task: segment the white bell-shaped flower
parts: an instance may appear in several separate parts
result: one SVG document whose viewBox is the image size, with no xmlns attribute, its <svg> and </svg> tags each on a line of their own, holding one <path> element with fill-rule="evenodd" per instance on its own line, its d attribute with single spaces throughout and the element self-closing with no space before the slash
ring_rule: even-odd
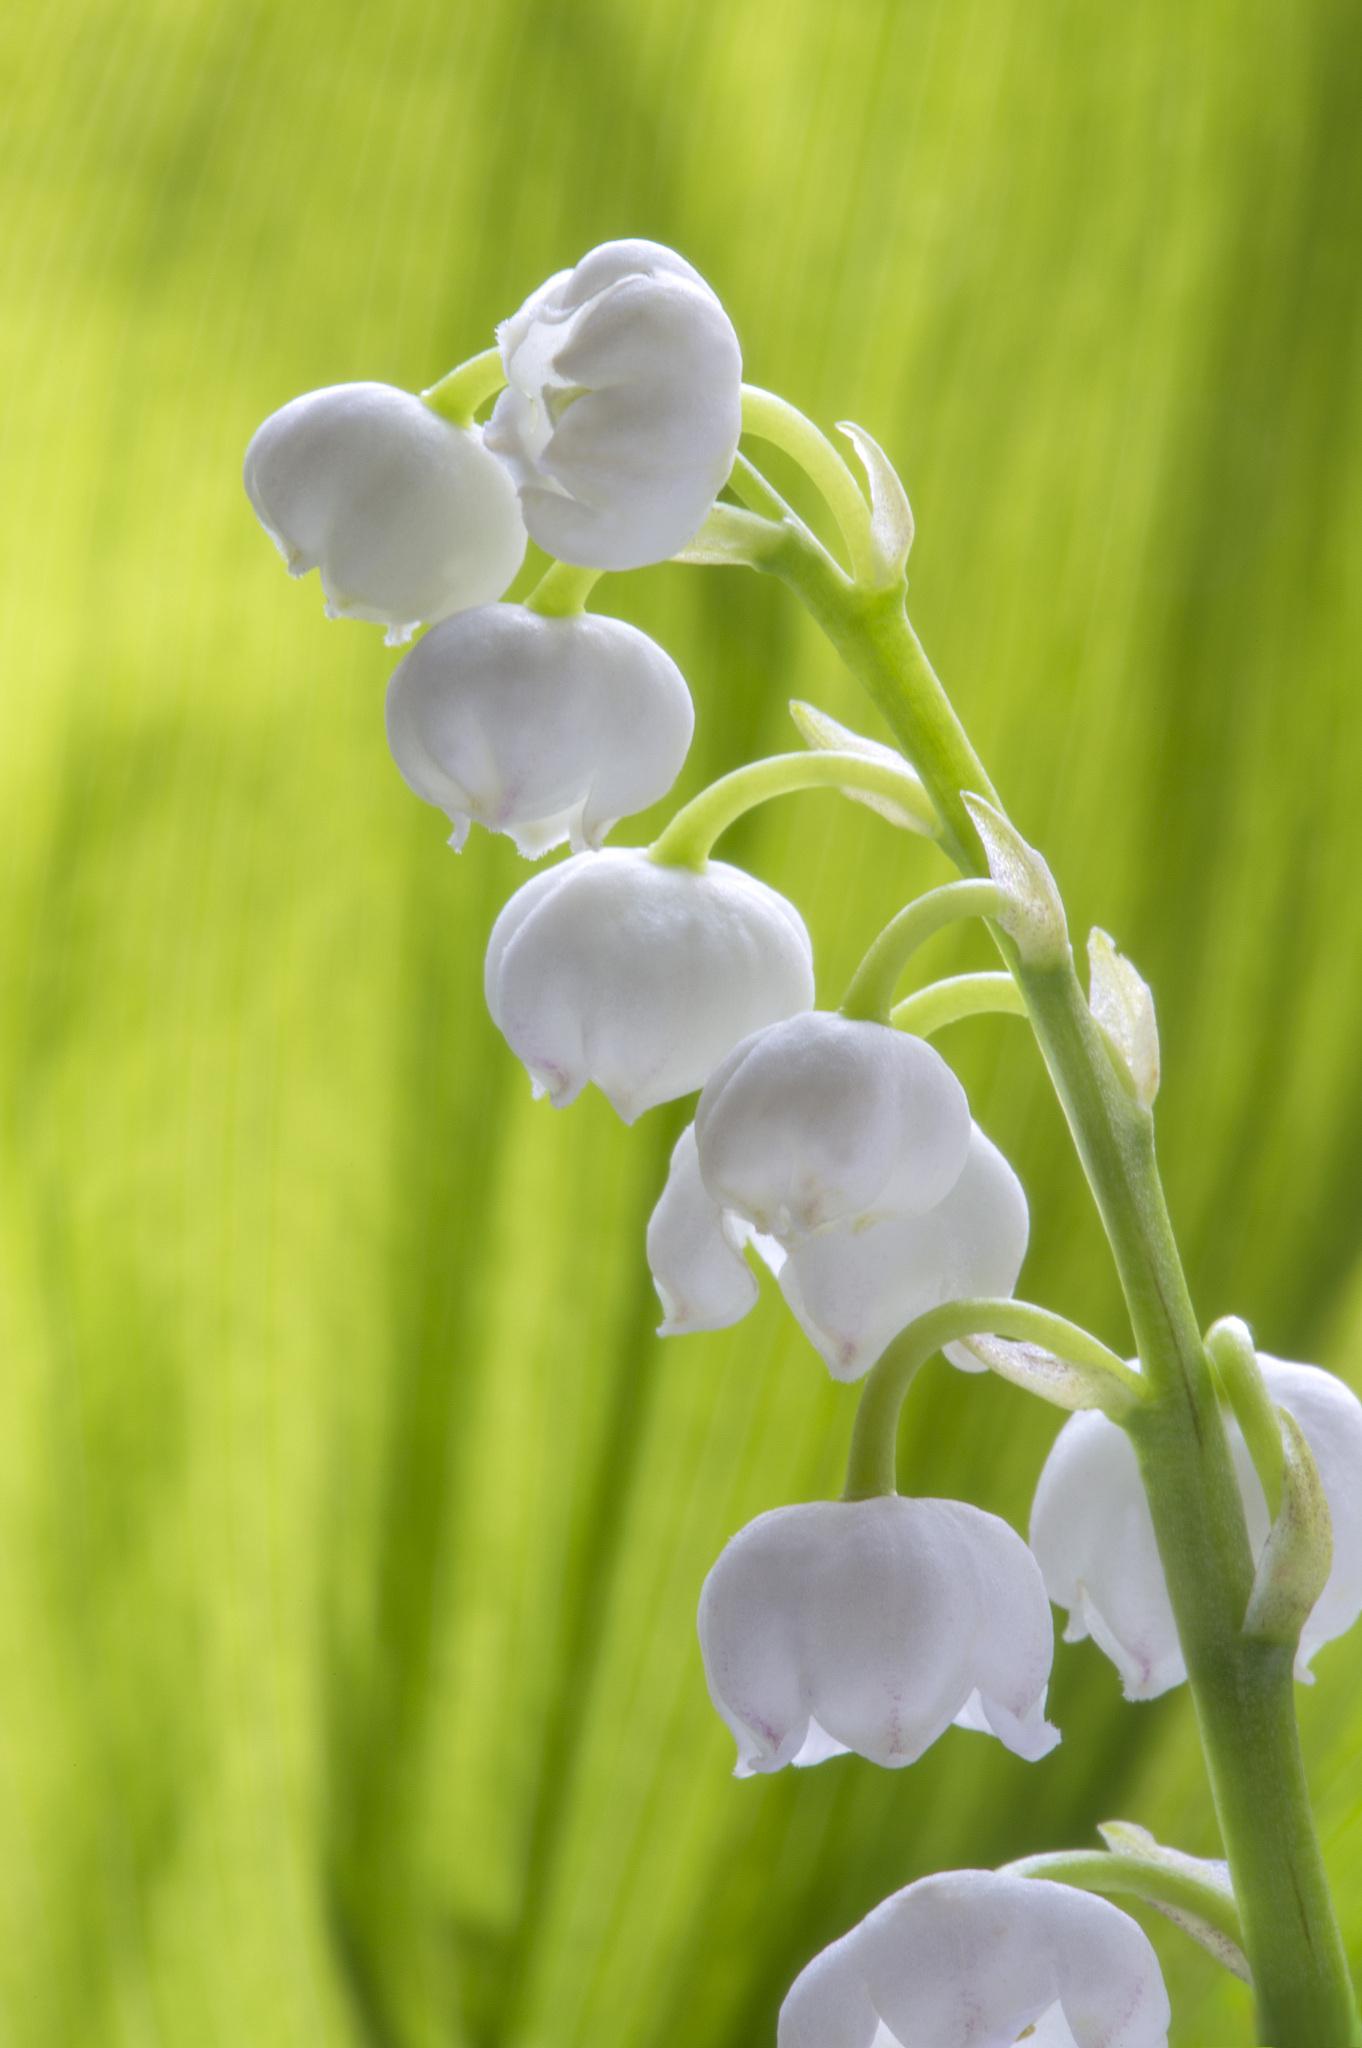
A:
<svg viewBox="0 0 1362 2048">
<path fill-rule="evenodd" d="M 1010 1294 L 1017 1283 L 1028 1240 L 1026 1197 L 1013 1170 L 976 1124 L 970 1126 L 964 1169 L 947 1195 L 927 1214 L 865 1222 L 857 1217 L 787 1241 L 755 1231 L 749 1217 L 714 1201 L 702 1178 L 700 1157 L 692 1130 L 684 1134 L 674 1153 L 669 1178 L 649 1225 L 647 1247 L 650 1268 L 665 1311 L 662 1335 L 725 1327 L 741 1318 L 756 1300 L 756 1287 L 741 1248 L 750 1241 L 775 1274 L 786 1301 L 835 1378 L 850 1382 L 864 1375 L 896 1335 L 920 1316 L 950 1300 Z M 950 1345 L 945 1356 L 966 1371 L 985 1370 L 963 1346 Z"/>
<path fill-rule="evenodd" d="M 1060 1738 L 1043 1716 L 1053 1652 L 1052 1626 L 1040 1571 L 1022 1539 L 999 1518 L 962 1503 L 891 1496 L 855 1502 L 820 1502 L 780 1508 L 760 1516 L 729 1543 L 707 1577 L 698 1607 L 699 1636 L 711 1698 L 738 1743 L 738 1776 L 819 1762 L 849 1749 L 887 1768 L 913 1763 L 953 1722 L 992 1733 L 1028 1761 L 1042 1757 Z"/>
<path fill-rule="evenodd" d="M 1118 1669 L 1128 1699 L 1152 1699 L 1185 1680 L 1186 1670 L 1135 1454 L 1123 1430 L 1094 1410 L 1075 1415 L 1062 1427 L 1041 1474 L 1033 1506 L 1030 1537 L 1052 1600 L 1068 1612 L 1067 1641 L 1091 1637 Z M 1362 1403 L 1341 1380 L 1319 1368 L 1258 1355 L 1269 1396 L 1298 1421 L 1318 1467 L 1332 1522 L 1333 1561 L 1328 1583 L 1302 1629 L 1296 1675 L 1308 1679 L 1310 1661 L 1322 1645 L 1349 1630 L 1362 1612 Z M 1261 1555 L 1270 1526 L 1265 1498 L 1239 1427 L 1230 1419 L 1227 1424 L 1255 1558 Z"/>
<path fill-rule="evenodd" d="M 787 1244 L 834 1223 L 854 1222 L 860 1228 L 884 1216 L 918 1216 L 935 1207 L 960 1178 L 969 1145 L 971 1118 L 963 1088 L 939 1054 L 928 1043 L 882 1024 L 812 1011 L 769 1027 L 741 1043 L 709 1078 L 696 1108 L 695 1129 L 701 1175 L 713 1201 Z"/>
<path fill-rule="evenodd" d="M 1029 1214 L 1021 1183 L 1000 1152 L 975 1124 L 971 1132 L 964 1170 L 943 1200 L 923 1217 L 889 1217 L 862 1227 L 848 1223 L 794 1243 L 784 1258 L 771 1257 L 767 1243 L 758 1239 L 758 1250 L 768 1257 L 789 1306 L 837 1379 L 852 1382 L 865 1374 L 902 1329 L 928 1311 L 953 1300 L 1011 1295 L 1017 1281 L 1028 1242 Z M 946 1358 L 966 1371 L 987 1370 L 962 1345 L 946 1346 Z"/>
<path fill-rule="evenodd" d="M 539 288 L 497 332 L 508 383 L 496 404 L 487 429 L 487 445 L 504 459 L 519 488 L 526 526 L 539 545 L 566 562 L 609 570 L 626 570 L 668 559 L 692 539 L 730 473 L 741 424 L 741 352 L 732 325 L 711 288 L 679 254 L 647 240 L 607 242 Z"/>
<path fill-rule="evenodd" d="M 454 827 L 450 843 L 462 846 L 471 820 L 508 835 L 528 858 L 569 840 L 575 848 L 596 847 L 618 818 L 643 809 L 667 794 L 684 762 L 695 722 L 690 694 L 678 667 L 656 643 L 626 622 L 594 614 L 547 618 L 520 605 L 492 604 L 461 612 L 433 628 L 401 662 L 388 684 L 388 741 L 399 770 L 416 794 L 445 811 Z"/>
<path fill-rule="evenodd" d="M 962 1870 L 929 1875 L 892 1896 L 806 1966 L 784 2001 L 778 2023 L 777 2048 L 1011 2048 L 1020 2040 L 1029 2048 L 1167 2048 L 1171 2008 L 1154 1949 L 1134 1920 L 1103 1898 L 1054 1882 L 992 1871 Z"/>
<path fill-rule="evenodd" d="M 641 848 L 579 853 L 520 887 L 493 927 L 486 960 L 485 987 L 490 1014 L 542 1093 L 563 1107 L 593 1080 L 627 1123 L 652 1106 L 696 1090 L 737 1041 L 761 1025 L 810 1006 L 814 990 L 811 944 L 803 921 L 788 900 L 742 870 L 712 860 L 701 870 L 657 863 Z"/>
<path fill-rule="evenodd" d="M 516 493 L 504 467 L 484 446 L 482 430 L 450 425 L 413 394 L 382 383 L 362 382 L 324 388 L 294 398 L 260 425 L 247 448 L 243 479 L 253 507 L 295 577 L 319 569 L 328 616 L 383 622 L 393 643 L 409 636 L 415 625 L 500 598 L 522 563 L 527 539 Z"/>
</svg>

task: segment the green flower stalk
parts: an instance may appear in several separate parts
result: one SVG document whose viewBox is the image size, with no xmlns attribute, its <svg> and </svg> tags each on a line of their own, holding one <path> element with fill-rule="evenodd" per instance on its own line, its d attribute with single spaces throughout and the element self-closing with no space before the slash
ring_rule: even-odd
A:
<svg viewBox="0 0 1362 2048">
<path fill-rule="evenodd" d="M 1056 877 L 1012 821 L 914 631 L 905 604 L 914 515 L 893 463 L 863 427 L 840 426 L 856 464 L 787 400 L 743 382 L 737 335 L 715 293 L 681 256 L 647 241 L 607 243 L 535 290 L 486 348 L 417 396 L 363 384 L 295 399 L 257 432 L 246 465 L 251 500 L 297 572 L 318 565 L 333 611 L 431 631 L 395 674 L 387 706 L 393 754 L 413 791 L 449 814 L 458 844 L 473 818 L 535 855 L 569 840 L 571 857 L 517 889 L 492 928 L 484 983 L 489 1012 L 540 1092 L 562 1107 L 594 1083 L 626 1120 L 698 1091 L 646 1235 L 667 1335 L 736 1324 L 756 1301 L 760 1260 L 834 1379 L 863 1382 L 842 1499 L 774 1508 L 730 1541 L 706 1583 L 698 1620 L 710 1696 L 737 1739 L 742 1775 L 852 1752 L 885 1769 L 907 1766 L 952 1723 L 991 1733 L 1033 1763 L 1060 1738 L 1045 1716 L 1056 1604 L 1113 1659 L 1133 1699 L 1189 1683 L 1226 1860 L 1209 1864 L 1112 1822 L 1104 1848 L 1028 1858 L 1002 1872 L 939 1872 L 889 1899 L 803 1971 L 782 2008 L 777 2048 L 1007 2047 L 1032 2037 L 1090 2048 L 1168 2048 L 1169 2002 L 1149 1939 L 1106 1895 L 1143 1900 L 1254 1987 L 1260 2041 L 1276 2048 L 1362 2048 L 1362 2024 L 1317 1839 L 1296 1724 L 1294 1686 L 1316 1649 L 1362 1615 L 1362 1403 L 1327 1373 L 1262 1357 L 1237 1318 L 1201 1334 L 1164 1197 L 1153 1138 L 1161 1055 L 1151 990 L 1104 932 L 1091 933 L 1085 994 Z M 806 704 L 790 707 L 806 749 L 743 765 L 692 798 L 647 847 L 602 846 L 608 827 L 669 789 L 691 738 L 691 697 L 674 664 L 633 629 L 585 610 L 598 576 L 668 560 L 759 569 L 787 584 L 866 691 L 896 743 L 867 739 Z M 1047 1066 L 1105 1230 L 1130 1317 L 1133 1363 L 1041 1305 L 1015 1299 L 1030 1230 L 1026 1194 L 930 1038 L 962 1017 L 1024 1015 Z M 869 947 L 837 1010 L 814 1008 L 813 945 L 794 904 L 712 853 L 720 834 L 757 803 L 830 788 L 937 844 L 959 873 L 902 908 Z M 963 1502 L 907 1500 L 896 1489 L 899 1416 L 913 1381 L 939 1350 L 955 1369 L 999 1375 L 1069 1414 L 1040 1477 L 1028 1544 L 1003 1522 Z M 1003 962 L 896 996 L 919 946 L 952 923 L 977 919 Z M 778 447 L 823 500 L 842 560 L 738 446 L 741 435 Z M 526 532 L 557 556 L 523 604 L 499 603 L 521 563 Z"/>
</svg>

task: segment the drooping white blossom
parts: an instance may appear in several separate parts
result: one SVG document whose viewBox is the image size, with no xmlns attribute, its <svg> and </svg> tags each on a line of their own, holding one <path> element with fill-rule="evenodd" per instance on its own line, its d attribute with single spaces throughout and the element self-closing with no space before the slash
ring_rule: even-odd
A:
<svg viewBox="0 0 1362 2048">
<path fill-rule="evenodd" d="M 497 332 L 508 383 L 488 422 L 487 445 L 504 459 L 519 488 L 526 526 L 539 545 L 566 562 L 611 570 L 636 568 L 674 556 L 694 536 L 731 470 L 741 426 L 741 353 L 735 332 L 716 295 L 692 267 L 673 251 L 649 241 L 625 240 L 599 245 L 575 266 L 548 279 Z"/>
<path fill-rule="evenodd" d="M 1058 1883 L 1001 1872 L 962 1870 L 929 1875 L 889 1898 L 807 1965 L 783 2002 L 778 2025 L 778 2048 L 1010 2048 L 1023 2038 L 1026 2048 L 1167 2048 L 1171 2010 L 1155 1952 L 1138 1924 L 1109 1901 Z"/>
<path fill-rule="evenodd" d="M 774 1273 L 788 1304 L 835 1378 L 851 1382 L 866 1373 L 896 1335 L 921 1315 L 951 1300 L 1011 1294 L 1028 1244 L 1028 1213 L 1024 1192 L 1011 1167 L 977 1126 L 970 1125 L 963 1169 L 947 1195 L 927 1214 L 864 1220 L 856 1214 L 811 1234 L 793 1233 L 786 1239 L 757 1231 L 750 1216 L 715 1201 L 704 1182 L 694 1131 L 684 1134 L 674 1153 L 669 1178 L 649 1225 L 646 1252 L 665 1314 L 662 1335 L 721 1328 L 739 1320 L 756 1301 L 756 1288 L 741 1249 L 750 1241 Z M 963 1346 L 950 1345 L 945 1356 L 966 1371 L 986 1370 Z"/>
<path fill-rule="evenodd" d="M 855 1502 L 818 1502 L 776 1509 L 757 1518 L 728 1544 L 704 1583 L 697 1625 L 711 1699 L 738 1743 L 737 1775 L 774 1771 L 789 1763 L 812 1764 L 850 1749 L 885 1767 L 899 1768 L 916 1760 L 953 1722 L 992 1733 L 1029 1761 L 1045 1755 L 1060 1737 L 1043 1718 L 1054 1638 L 1041 1574 L 1025 1543 L 1003 1520 L 961 1502 L 888 1497 Z"/>
<path fill-rule="evenodd" d="M 1031 1519 L 1031 1542 L 1053 1601 L 1068 1612 L 1067 1641 L 1091 1637 L 1119 1670 L 1128 1699 L 1152 1699 L 1185 1680 L 1186 1670 L 1136 1457 L 1124 1432 L 1103 1415 L 1090 1412 L 1073 1416 L 1061 1429 L 1040 1476 Z M 1328 1581 L 1302 1632 L 1296 1675 L 1307 1679 L 1311 1660 L 1322 1645 L 1347 1631 L 1362 1613 L 1362 1403 L 1343 1382 L 1322 1369 L 1258 1355 L 1270 1399 L 1296 1417 L 1315 1460 L 1330 1510 L 1334 1557 Z M 1263 1492 L 1238 1426 L 1230 1419 L 1227 1425 L 1255 1558 L 1261 1556 L 1270 1520 Z"/>
<path fill-rule="evenodd" d="M 462 846 L 471 820 L 508 835 L 525 856 L 535 857 L 568 839 L 575 848 L 598 846 L 616 819 L 645 808 L 666 794 L 683 764 L 695 722 L 689 691 L 677 666 L 656 643 L 626 622 L 594 614 L 547 618 L 521 605 L 494 604 L 463 611 L 432 628 L 401 662 L 390 680 L 386 707 L 389 744 L 399 770 L 416 794 L 445 811 L 454 827 L 450 843 Z"/>
<path fill-rule="evenodd" d="M 930 1310 L 951 1301 L 1012 1294 L 1027 1248 L 1030 1215 L 1017 1174 L 976 1124 L 971 1129 L 964 1169 L 948 1194 L 927 1214 L 915 1217 L 890 1216 L 863 1227 L 848 1222 L 792 1244 L 783 1260 L 771 1259 L 767 1245 L 759 1240 L 757 1249 L 767 1255 L 790 1308 L 836 1378 L 852 1382 L 866 1373 L 900 1331 Z M 962 1344 L 945 1346 L 945 1357 L 965 1371 L 987 1370 Z"/>
<path fill-rule="evenodd" d="M 576 855 L 525 883 L 505 906 L 492 931 L 486 960 L 485 990 L 492 1018 L 529 1071 L 536 1088 L 559 1107 L 571 1102 L 588 1082 L 595 1082 L 627 1123 L 652 1106 L 696 1090 L 737 1041 L 758 1027 L 810 1006 L 814 990 L 811 944 L 803 921 L 788 900 L 742 870 L 712 860 L 701 870 L 657 863 L 642 849 L 608 849 Z"/>
<path fill-rule="evenodd" d="M 701 1183 L 693 1123 L 683 1131 L 673 1151 L 667 1181 L 647 1227 L 647 1255 L 664 1311 L 660 1334 L 723 1328 L 741 1319 L 758 1299 L 757 1281 L 741 1251 L 748 1234 L 736 1218 L 715 1206 Z"/>
<path fill-rule="evenodd" d="M 879 1023 L 848 1019 L 832 1012 L 809 1012 L 768 1027 L 742 1042 L 711 1075 L 696 1107 L 695 1130 L 702 1179 L 714 1202 L 743 1216 L 754 1228 L 789 1243 L 831 1224 L 854 1221 L 861 1227 L 884 1216 L 917 1216 L 935 1207 L 961 1177 L 972 1124 L 964 1089 L 939 1054 L 928 1043 Z"/>
<path fill-rule="evenodd" d="M 329 615 L 384 623 L 393 642 L 408 637 L 415 625 L 500 598 L 521 566 L 527 540 L 517 497 L 504 468 L 485 448 L 481 429 L 454 427 L 412 394 L 382 383 L 362 382 L 324 388 L 296 397 L 267 418 L 249 442 L 243 480 L 256 514 L 296 577 L 318 568 Z"/>
</svg>

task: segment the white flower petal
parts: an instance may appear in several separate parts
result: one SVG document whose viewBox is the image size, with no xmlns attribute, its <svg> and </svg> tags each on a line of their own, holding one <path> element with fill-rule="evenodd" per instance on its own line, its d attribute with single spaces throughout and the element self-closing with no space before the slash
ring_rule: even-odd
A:
<svg viewBox="0 0 1362 2048">
<path fill-rule="evenodd" d="M 571 1101 L 588 1082 L 595 1082 L 627 1122 L 654 1105 L 697 1089 L 735 1042 L 759 1026 L 808 1006 L 813 996 L 812 955 L 807 931 L 793 905 L 747 873 L 716 861 L 699 871 L 656 863 L 641 848 L 580 853 L 526 883 L 506 904 L 490 936 L 485 973 L 486 999 L 495 1024 L 556 1105 Z"/>
<path fill-rule="evenodd" d="M 1024 1192 L 1011 1167 L 978 1127 L 972 1125 L 965 1165 L 949 1195 L 924 1216 L 828 1229 L 794 1244 L 778 1278 L 788 1303 L 835 1378 L 852 1381 L 867 1372 L 895 1336 L 919 1316 L 950 1300 L 1012 1294 L 1025 1256 L 1029 1220 Z M 946 1357 L 970 1370 L 979 1368 L 963 1347 L 947 1346 Z"/>
<path fill-rule="evenodd" d="M 931 1046 L 887 1026 L 814 1011 L 775 1025 L 742 1042 L 711 1075 L 696 1110 L 696 1129 L 702 1175 L 713 1197 L 785 1243 L 843 1220 L 868 1221 L 877 1214 L 918 1215 L 940 1203 L 960 1178 L 972 1128 L 964 1090 Z"/>
<path fill-rule="evenodd" d="M 924 1878 L 890 1898 L 807 1966 L 782 2004 L 777 2048 L 1011 2048 L 1030 2026 L 1045 2048 L 1166 2048 L 1170 2009 L 1155 1953 L 1137 1923 L 1106 1900 L 1062 1885 L 1001 1872 L 955 1871 Z"/>
<path fill-rule="evenodd" d="M 1068 1641 L 1091 1635 L 1121 1673 L 1127 1698 L 1150 1699 L 1184 1681 L 1186 1673 L 1153 1528 L 1133 1449 L 1121 1428 L 1095 1411 L 1073 1416 L 1060 1432 L 1039 1478 L 1029 1535 L 1053 1601 L 1069 1611 Z M 1362 1611 L 1362 1404 L 1345 1384 L 1322 1369 L 1259 1356 L 1271 1399 L 1294 1414 L 1317 1460 L 1333 1523 L 1334 1559 L 1329 1580 L 1303 1631 L 1298 1671 L 1303 1676 L 1318 1647 L 1349 1629 Z M 1239 1428 L 1231 1419 L 1227 1425 L 1256 1560 L 1266 1541 L 1269 1523 L 1263 1494 Z"/>
<path fill-rule="evenodd" d="M 329 615 L 378 621 L 405 638 L 416 624 L 498 599 L 514 577 L 524 556 L 526 533 L 512 483 L 476 428 L 460 429 L 443 420 L 413 394 L 381 383 L 353 383 L 302 394 L 271 415 L 255 433 L 245 456 L 244 481 L 254 509 L 295 575 L 319 568 Z"/>
<path fill-rule="evenodd" d="M 1032 1511 L 1029 1539 L 1053 1602 L 1069 1611 L 1068 1641 L 1091 1634 L 1119 1671 L 1127 1699 L 1152 1699 L 1183 1681 L 1186 1672 L 1135 1455 L 1123 1430 L 1100 1413 L 1089 1411 L 1073 1415 L 1060 1431 L 1041 1475 Z"/>
<path fill-rule="evenodd" d="M 667 1183 L 648 1223 L 646 1255 L 665 1314 L 660 1334 L 723 1328 L 741 1319 L 757 1301 L 757 1280 L 741 1253 L 737 1229 L 711 1201 L 700 1178 L 693 1126 L 687 1126 L 673 1151 Z"/>
<path fill-rule="evenodd" d="M 1258 1354 L 1271 1400 L 1291 1413 L 1300 1426 L 1316 1462 L 1329 1507 L 1333 1544 L 1333 1560 L 1329 1578 L 1303 1629 L 1297 1667 L 1298 1676 L 1305 1676 L 1319 1648 L 1350 1630 L 1362 1612 L 1362 1401 L 1341 1379 L 1323 1369 Z M 1255 1496 L 1262 1494 L 1247 1458 L 1240 1467 L 1253 1529 Z M 1266 1515 L 1263 1511 L 1262 1536 L 1255 1543 L 1255 1556 L 1266 1538 Z"/>
<path fill-rule="evenodd" d="M 508 383 L 489 422 L 488 443 L 505 461 L 519 488 L 527 526 L 536 541 L 562 560 L 618 571 L 666 559 L 686 545 L 702 523 L 731 469 L 741 425 L 741 355 L 736 336 L 718 300 L 696 271 L 674 252 L 644 240 L 605 244 L 537 290 L 498 332 Z"/>
<path fill-rule="evenodd" d="M 711 1697 L 738 1744 L 740 1776 L 820 1760 L 845 1748 L 893 1769 L 914 1761 L 978 1695 L 986 1703 L 984 1724 L 1021 1755 L 1039 1756 L 1058 1738 L 1040 1722 L 1053 1648 L 1049 1611 L 1039 1571 L 1021 1539 L 1000 1519 L 959 1503 L 894 1497 L 858 1502 L 822 1502 L 778 1509 L 758 1518 L 731 1541 L 705 1581 L 697 1622 Z"/>
<path fill-rule="evenodd" d="M 645 808 L 668 792 L 686 757 L 694 724 L 690 694 L 676 664 L 648 637 L 622 621 L 591 614 L 553 619 L 509 603 L 464 611 L 433 628 L 394 671 L 387 693 L 387 734 L 395 762 L 415 793 L 455 818 L 470 817 L 510 837 L 531 858 L 568 839 L 595 845 L 617 818 Z"/>
</svg>

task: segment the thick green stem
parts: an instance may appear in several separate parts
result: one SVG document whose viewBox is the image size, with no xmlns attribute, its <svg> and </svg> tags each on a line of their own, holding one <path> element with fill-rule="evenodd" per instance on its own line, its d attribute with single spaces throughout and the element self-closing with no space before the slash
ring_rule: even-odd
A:
<svg viewBox="0 0 1362 2048">
<path fill-rule="evenodd" d="M 887 1023 L 896 985 L 909 959 L 922 944 L 951 923 L 974 917 L 989 918 L 1003 905 L 1002 891 L 989 881 L 972 878 L 946 884 L 915 899 L 894 917 L 879 934 L 855 972 L 840 1007 L 846 1017 Z"/>
<path fill-rule="evenodd" d="M 895 1027 L 916 1036 L 928 1039 L 950 1024 L 972 1016 L 987 1014 L 1027 1015 L 1022 993 L 1009 973 L 996 971 L 965 974 L 933 982 L 911 993 L 894 1007 L 889 1020 Z"/>
<path fill-rule="evenodd" d="M 855 790 L 885 797 L 926 822 L 933 816 L 917 779 L 908 768 L 859 753 L 830 751 L 772 756 L 736 769 L 698 794 L 677 813 L 650 848 L 653 859 L 667 865 L 702 867 L 719 835 L 747 811 L 776 796 L 816 788 Z"/>
<path fill-rule="evenodd" d="M 1260 2039 L 1276 2048 L 1354 2048 L 1362 2029 L 1317 1838 L 1299 1751 L 1290 1650 L 1249 1640 L 1241 1628 L 1253 1577 L 1253 1560 L 1215 1388 L 1166 1209 L 1148 1112 L 1121 1085 L 1071 963 L 1029 968 L 1001 936 L 998 943 L 1020 988 L 1112 1247 L 1151 1397 L 1126 1422 L 1138 1455 L 1185 1657 L 1213 1794 L 1242 1917 L 1258 2007 Z M 771 559 L 867 688 L 941 814 L 940 840 L 966 874 L 982 874 L 987 866 L 962 796 L 969 791 L 999 801 L 904 613 L 900 594 L 852 591 L 792 541 Z"/>
</svg>

